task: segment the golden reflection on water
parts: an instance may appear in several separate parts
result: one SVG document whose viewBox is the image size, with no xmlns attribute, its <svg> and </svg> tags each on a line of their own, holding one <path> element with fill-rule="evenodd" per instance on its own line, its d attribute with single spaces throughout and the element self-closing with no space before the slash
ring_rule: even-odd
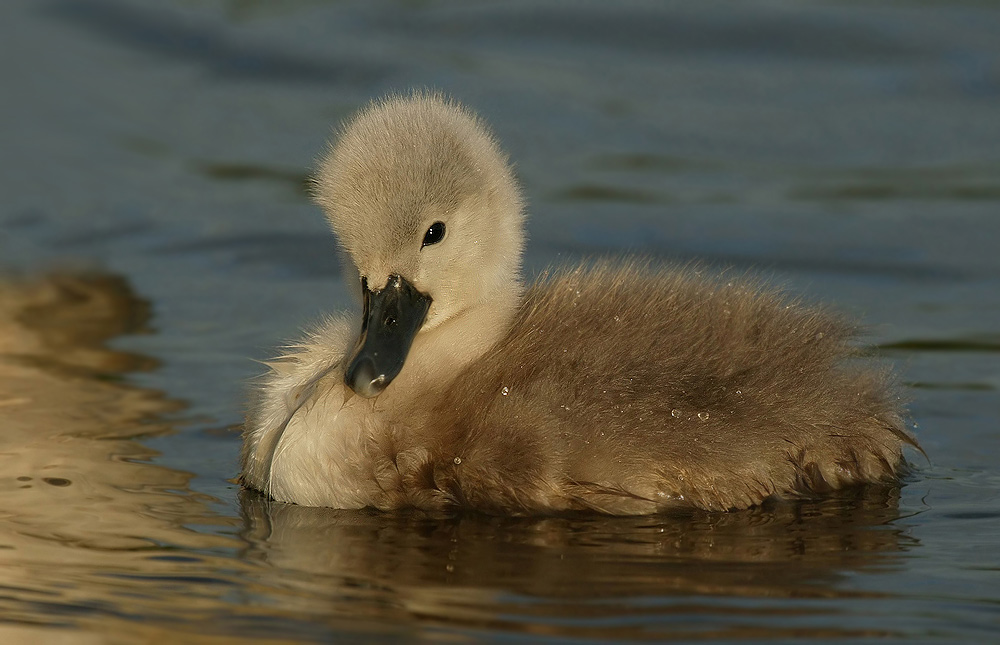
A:
<svg viewBox="0 0 1000 645">
<path fill-rule="evenodd" d="M 138 589 L 126 582 L 128 575 L 182 575 L 184 567 L 175 561 L 157 559 L 174 549 L 209 549 L 232 545 L 232 540 L 184 528 L 187 523 L 218 524 L 201 499 L 188 490 L 189 474 L 146 463 L 157 454 L 133 438 L 163 433 L 170 428 L 157 418 L 180 407 L 159 393 L 122 385 L 121 374 L 154 365 L 149 359 L 107 349 L 103 342 L 116 335 L 141 332 L 149 315 L 149 305 L 135 297 L 123 279 L 105 275 L 60 275 L 26 281 L 0 282 L 0 520 L 0 640 L 37 642 L 43 632 L 33 626 L 86 628 L 92 633 L 148 633 L 151 628 L 116 619 L 162 602 L 154 588 Z M 63 632 L 44 630 L 46 641 L 63 637 Z M 171 601 L 197 602 L 197 592 Z"/>
<path fill-rule="evenodd" d="M 449 519 L 317 509 L 271 502 L 248 490 L 242 496 L 250 550 L 244 557 L 266 564 L 267 586 L 282 586 L 299 599 L 297 610 L 325 616 L 406 624 L 418 620 L 427 628 L 464 631 L 494 630 L 602 639 L 847 637 L 887 635 L 880 628 L 841 627 L 834 610 L 786 600 L 862 599 L 867 594 L 837 589 L 846 572 L 896 567 L 899 553 L 916 543 L 891 524 L 898 516 L 898 488 L 873 487 L 814 502 L 783 504 L 741 513 L 705 513 L 640 518 L 562 517 L 527 519 L 462 516 Z"/>
<path fill-rule="evenodd" d="M 866 488 L 819 501 L 773 506 L 740 513 L 624 518 L 570 516 L 528 519 L 463 516 L 444 518 L 316 509 L 273 503 L 252 492 L 241 493 L 242 518 L 222 516 L 190 488 L 191 474 L 149 463 L 157 454 L 135 439 L 172 431 L 165 418 L 180 406 L 160 393 L 124 384 L 126 372 L 156 368 L 150 359 L 108 349 L 104 342 L 117 335 L 144 332 L 150 310 L 120 278 L 104 275 L 61 275 L 25 282 L 0 282 L 0 611 L 0 642 L 170 641 L 211 642 L 236 634 L 245 639 L 360 637 L 421 637 L 465 640 L 491 634 L 618 640 L 842 637 L 887 635 L 877 625 L 841 624 L 842 603 L 868 598 L 842 582 L 854 574 L 898 568 L 902 552 L 917 543 L 893 523 L 898 519 L 898 488 Z"/>
</svg>

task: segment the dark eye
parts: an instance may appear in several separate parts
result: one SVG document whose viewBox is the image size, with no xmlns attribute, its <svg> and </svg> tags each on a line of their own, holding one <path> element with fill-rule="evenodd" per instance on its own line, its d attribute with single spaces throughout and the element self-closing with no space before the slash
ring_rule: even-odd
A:
<svg viewBox="0 0 1000 645">
<path fill-rule="evenodd" d="M 439 221 L 432 224 L 426 232 L 422 243 L 422 247 L 435 244 L 439 242 L 444 238 L 445 232 L 445 224 Z"/>
</svg>

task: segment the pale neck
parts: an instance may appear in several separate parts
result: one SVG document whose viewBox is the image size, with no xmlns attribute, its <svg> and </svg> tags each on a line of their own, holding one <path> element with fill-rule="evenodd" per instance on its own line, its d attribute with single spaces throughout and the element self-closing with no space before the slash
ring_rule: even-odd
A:
<svg viewBox="0 0 1000 645">
<path fill-rule="evenodd" d="M 430 330 L 420 333 L 413 343 L 402 371 L 379 398 L 384 399 L 394 399 L 401 403 L 409 398 L 447 387 L 467 366 L 481 357 L 507 334 L 513 317 L 520 302 L 520 292 L 514 292 L 509 298 L 481 303 L 464 311 Z"/>
</svg>

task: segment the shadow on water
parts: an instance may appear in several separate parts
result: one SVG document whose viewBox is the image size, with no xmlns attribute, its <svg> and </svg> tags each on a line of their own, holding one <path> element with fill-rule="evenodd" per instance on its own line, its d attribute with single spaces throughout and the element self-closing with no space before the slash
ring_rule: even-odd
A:
<svg viewBox="0 0 1000 645">
<path fill-rule="evenodd" d="M 197 257 L 215 253 L 228 255 L 237 263 L 268 266 L 279 264 L 286 271 L 298 276 L 319 277 L 340 276 L 341 267 L 332 242 L 327 237 L 304 233 L 278 233 L 264 234 L 244 233 L 162 245 L 157 248 L 155 252 L 167 255 Z"/>
<path fill-rule="evenodd" d="M 978 354 L 1000 353 L 1000 335 L 994 334 L 980 334 L 961 338 L 921 339 L 911 339 L 890 343 L 882 344 L 878 349 L 912 352 L 970 352 Z"/>
<path fill-rule="evenodd" d="M 897 487 L 868 487 L 818 501 L 776 504 L 746 512 L 624 518 L 593 517 L 499 518 L 471 515 L 447 518 L 310 508 L 273 502 L 256 493 L 244 490 L 241 498 L 248 550 L 242 557 L 268 566 L 259 569 L 262 584 L 283 589 L 299 610 L 330 618 L 403 624 L 419 621 L 424 628 L 465 631 L 492 630 L 549 636 L 621 639 L 865 636 L 887 635 L 883 629 L 840 625 L 831 599 L 863 600 L 867 593 L 838 588 L 838 582 L 855 573 L 901 568 L 901 554 L 919 543 L 893 522 L 899 519 Z M 793 607 L 777 599 L 808 599 Z"/>
<path fill-rule="evenodd" d="M 288 188 L 297 198 L 308 200 L 311 190 L 312 183 L 309 175 L 305 173 L 253 164 L 233 162 L 205 162 L 196 164 L 195 169 L 214 180 L 229 181 L 268 182 Z"/>
</svg>

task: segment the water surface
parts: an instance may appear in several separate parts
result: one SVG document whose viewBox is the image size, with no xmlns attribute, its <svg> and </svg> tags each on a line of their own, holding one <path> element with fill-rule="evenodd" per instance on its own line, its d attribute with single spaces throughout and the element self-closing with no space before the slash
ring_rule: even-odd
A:
<svg viewBox="0 0 1000 645">
<path fill-rule="evenodd" d="M 1000 362 L 1000 7 L 985 2 L 525 2 L 422 2 L 10 0 L 0 21 L 4 143 L 0 148 L 0 456 L 5 466 L 0 543 L 0 634 L 5 640 L 282 639 L 323 641 L 338 638 L 572 642 L 614 640 L 986 642 L 1000 637 Z M 578 517 L 516 519 L 351 513 L 272 504 L 233 485 L 245 388 L 261 360 L 320 313 L 350 307 L 330 238 L 303 185 L 333 126 L 375 96 L 427 86 L 450 92 L 489 118 L 514 161 L 530 207 L 527 274 L 587 255 L 629 253 L 753 272 L 811 300 L 834 303 L 869 326 L 866 341 L 897 367 L 927 461 L 917 453 L 905 486 L 852 491 L 819 500 L 732 513 L 621 519 Z"/>
</svg>

